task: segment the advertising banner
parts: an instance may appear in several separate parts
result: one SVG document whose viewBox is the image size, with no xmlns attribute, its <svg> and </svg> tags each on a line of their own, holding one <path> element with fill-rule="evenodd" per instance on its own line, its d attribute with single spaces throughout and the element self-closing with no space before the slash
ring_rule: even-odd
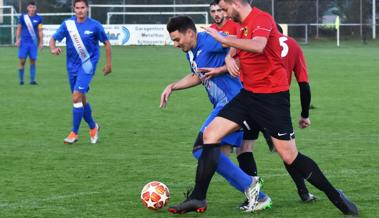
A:
<svg viewBox="0 0 379 218">
<path fill-rule="evenodd" d="M 166 25 L 103 25 L 105 31 L 112 45 L 118 45 L 122 46 L 133 45 L 171 45 L 172 42 L 166 29 Z M 44 39 L 44 45 L 47 46 L 51 37 L 59 27 L 59 25 L 43 25 Z M 56 45 L 60 46 L 65 46 L 65 40 L 64 40 Z"/>
</svg>

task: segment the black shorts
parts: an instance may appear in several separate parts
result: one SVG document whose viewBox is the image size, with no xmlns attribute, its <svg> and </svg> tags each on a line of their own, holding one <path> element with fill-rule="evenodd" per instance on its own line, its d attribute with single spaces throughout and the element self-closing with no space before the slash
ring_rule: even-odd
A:
<svg viewBox="0 0 379 218">
<path fill-rule="evenodd" d="M 240 93 L 231 100 L 220 112 L 218 116 L 225 118 L 239 124 L 245 131 L 251 131 L 255 132 L 261 129 L 265 130 L 270 135 L 275 138 L 282 140 L 289 140 L 295 137 L 292 125 L 290 109 L 289 92 L 283 92 L 266 94 L 254 93 L 242 89 Z"/>
</svg>

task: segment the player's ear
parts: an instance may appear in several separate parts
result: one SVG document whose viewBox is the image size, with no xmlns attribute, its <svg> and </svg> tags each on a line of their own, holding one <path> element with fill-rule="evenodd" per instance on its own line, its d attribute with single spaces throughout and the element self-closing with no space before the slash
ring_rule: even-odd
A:
<svg viewBox="0 0 379 218">
<path fill-rule="evenodd" d="M 194 31 L 193 30 L 189 28 L 189 29 L 186 30 L 186 35 L 190 36 L 192 38 L 194 35 Z"/>
</svg>

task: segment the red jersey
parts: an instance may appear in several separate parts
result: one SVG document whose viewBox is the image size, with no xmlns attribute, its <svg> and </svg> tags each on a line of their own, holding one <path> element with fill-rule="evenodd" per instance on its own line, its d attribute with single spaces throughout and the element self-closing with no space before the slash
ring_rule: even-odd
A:
<svg viewBox="0 0 379 218">
<path fill-rule="evenodd" d="M 239 60 L 240 58 L 240 68 L 241 78 L 243 78 L 244 88 L 249 91 L 256 93 L 275 93 L 289 90 L 287 75 L 287 71 L 281 59 L 281 49 L 279 40 L 280 36 L 280 33 L 277 29 L 275 21 L 268 13 L 264 12 L 259 9 L 254 7 L 250 13 L 245 19 L 241 25 L 240 31 L 237 35 L 238 38 L 245 39 L 251 39 L 258 36 L 267 38 L 268 39 L 266 47 L 264 49 L 262 54 L 249 52 L 242 50 L 237 51 Z"/>
<path fill-rule="evenodd" d="M 237 34 L 240 30 L 241 27 L 240 26 L 238 23 L 236 23 L 230 19 L 228 19 L 224 25 L 220 28 L 214 23 L 210 26 L 211 28 L 215 29 L 220 32 L 222 32 L 228 35 L 237 35 Z"/>
<path fill-rule="evenodd" d="M 291 84 L 292 76 L 292 72 L 296 73 L 295 74 L 296 79 L 298 83 L 303 82 L 309 83 L 308 82 L 308 75 L 305 61 L 303 53 L 298 43 L 292 38 L 288 36 L 282 35 L 281 35 L 280 39 L 280 43 L 282 48 L 282 52 L 281 54 L 283 62 L 286 67 L 288 75 L 288 82 L 289 86 Z"/>
</svg>

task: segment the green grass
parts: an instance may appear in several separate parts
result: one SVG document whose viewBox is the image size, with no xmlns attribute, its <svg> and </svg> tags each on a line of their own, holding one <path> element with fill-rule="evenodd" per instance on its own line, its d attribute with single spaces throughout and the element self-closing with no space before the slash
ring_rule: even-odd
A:
<svg viewBox="0 0 379 218">
<path fill-rule="evenodd" d="M 38 65 L 38 86 L 18 86 L 16 49 L 0 47 L 0 207 L 0 217 L 44 217 L 49 218 L 72 217 L 179 217 L 167 214 L 166 210 L 152 212 L 142 207 L 139 198 L 140 190 L 148 181 L 157 180 L 167 183 L 172 195 L 171 204 L 183 200 L 182 192 L 193 183 L 196 163 L 191 154 L 192 144 L 200 126 L 212 108 L 202 87 L 174 93 L 171 97 L 167 110 L 159 110 L 159 101 L 161 92 L 167 84 L 182 77 L 189 69 L 182 52 L 176 49 L 167 47 L 113 47 L 113 73 L 107 78 L 100 73 L 104 63 L 102 58 L 88 98 L 92 105 L 95 118 L 102 127 L 100 144 L 90 145 L 86 124 L 82 123 L 79 142 L 74 145 L 63 145 L 63 138 L 70 132 L 71 118 L 71 103 L 65 68 L 65 57 L 53 57 L 46 48 L 40 55 Z M 378 217 L 379 181 L 379 130 L 378 117 L 379 105 L 378 42 L 371 42 L 366 46 L 356 43 L 342 42 L 342 47 L 337 49 L 333 43 L 307 44 L 304 49 L 308 62 L 312 91 L 312 103 L 317 108 L 311 111 L 312 126 L 305 130 L 296 129 L 298 147 L 304 153 L 314 158 L 333 184 L 342 189 L 360 207 L 361 217 Z M 315 204 L 304 204 L 299 201 L 296 190 L 277 155 L 270 153 L 260 138 L 255 153 L 260 175 L 266 180 L 264 189 L 273 199 L 273 208 L 255 215 L 245 214 L 238 211 L 235 207 L 243 200 L 243 196 L 232 188 L 218 175 L 213 178 L 208 195 L 209 209 L 204 215 L 187 214 L 182 217 L 310 217 L 342 217 L 341 213 L 327 200 L 326 196 L 309 185 L 310 189 L 319 199 Z M 298 86 L 294 83 L 291 93 L 294 126 L 300 113 Z"/>
</svg>

